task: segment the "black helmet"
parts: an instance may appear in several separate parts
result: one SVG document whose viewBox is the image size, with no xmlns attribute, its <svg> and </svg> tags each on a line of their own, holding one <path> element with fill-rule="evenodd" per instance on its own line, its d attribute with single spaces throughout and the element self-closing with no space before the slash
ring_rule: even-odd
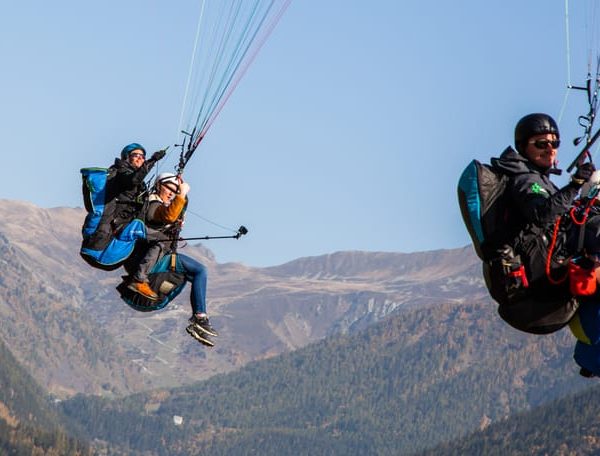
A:
<svg viewBox="0 0 600 456">
<path fill-rule="evenodd" d="M 519 120 L 515 128 L 515 146 L 518 152 L 523 153 L 527 140 L 533 136 L 541 134 L 555 134 L 559 138 L 560 136 L 558 126 L 552 117 L 543 113 L 533 113 L 526 116 Z"/>
</svg>

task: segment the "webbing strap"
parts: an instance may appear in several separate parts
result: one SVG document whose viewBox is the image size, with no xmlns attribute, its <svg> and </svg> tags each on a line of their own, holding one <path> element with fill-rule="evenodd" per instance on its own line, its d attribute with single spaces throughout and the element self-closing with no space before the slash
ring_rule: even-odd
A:
<svg viewBox="0 0 600 456">
<path fill-rule="evenodd" d="M 548 251 L 546 260 L 545 271 L 548 280 L 551 284 L 556 285 L 562 284 L 566 280 L 568 276 L 568 270 L 562 278 L 554 279 L 551 275 L 551 267 L 552 257 L 556 243 L 562 217 L 558 216 L 555 223 L 551 241 Z"/>
<path fill-rule="evenodd" d="M 590 210 L 595 203 L 595 198 L 592 198 L 586 203 L 583 211 L 583 215 L 579 221 L 576 217 L 576 211 L 581 205 L 573 207 L 570 211 L 569 214 L 574 224 L 579 226 L 578 242 L 577 249 L 577 253 L 581 252 L 583 248 L 584 244 L 585 230 L 586 223 L 588 219 Z"/>
<path fill-rule="evenodd" d="M 579 233 L 578 238 L 577 251 L 580 252 L 583 250 L 585 233 L 585 228 L 586 224 L 584 223 L 579 226 Z"/>
</svg>

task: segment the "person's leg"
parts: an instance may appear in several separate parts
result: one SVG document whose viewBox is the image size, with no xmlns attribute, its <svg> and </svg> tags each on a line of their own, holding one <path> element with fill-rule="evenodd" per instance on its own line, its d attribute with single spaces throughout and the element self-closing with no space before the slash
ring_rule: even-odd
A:
<svg viewBox="0 0 600 456">
<path fill-rule="evenodd" d="M 150 243 L 147 248 L 145 252 L 141 257 L 134 272 L 132 276 L 133 280 L 137 282 L 148 282 L 148 274 L 151 269 L 156 263 L 160 257 L 162 250 L 162 246 L 158 243 Z"/>
<path fill-rule="evenodd" d="M 194 259 L 188 256 L 182 254 L 178 254 L 181 264 L 185 271 L 186 278 L 191 284 L 191 306 L 194 314 L 206 314 L 206 299 L 207 277 L 207 272 L 206 267 Z"/>
<path fill-rule="evenodd" d="M 595 377 L 600 376 L 600 304 L 598 300 L 599 295 L 597 290 L 595 296 L 580 299 L 580 303 L 577 313 L 568 325 L 577 339 L 573 357 L 581 369 L 580 374 L 585 377 Z M 584 226 L 572 224 L 567 234 L 567 246 L 571 255 L 578 255 L 584 253 L 592 267 L 600 263 L 600 216 L 596 215 L 588 218 Z M 600 267 L 595 267 L 596 282 L 600 284 Z"/>
<path fill-rule="evenodd" d="M 207 277 L 207 270 L 205 266 L 192 258 L 182 254 L 178 254 L 181 264 L 185 271 L 186 279 L 192 283 L 191 298 L 192 316 L 189 322 L 203 333 L 213 336 L 219 335 L 214 328 L 210 325 L 207 313 L 206 299 Z"/>
<path fill-rule="evenodd" d="M 136 256 L 135 263 L 129 266 L 132 281 L 128 286 L 129 289 L 151 300 L 157 300 L 159 296 L 155 291 L 150 288 L 148 279 L 148 275 L 151 269 L 161 257 L 162 251 L 162 244 L 155 240 L 164 237 L 160 232 L 152 230 L 148 230 L 147 235 L 147 240 L 141 252 Z"/>
</svg>

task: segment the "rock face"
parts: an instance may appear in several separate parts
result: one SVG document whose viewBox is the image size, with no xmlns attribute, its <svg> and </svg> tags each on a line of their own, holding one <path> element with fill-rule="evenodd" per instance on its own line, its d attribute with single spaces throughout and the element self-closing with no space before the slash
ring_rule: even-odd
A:
<svg viewBox="0 0 600 456">
<path fill-rule="evenodd" d="M 219 264 L 209 250 L 200 245 L 185 247 L 182 251 L 204 263 L 209 269 L 208 306 L 212 324 L 219 330 L 216 348 L 207 349 L 194 342 L 184 331 L 190 313 L 188 289 L 162 312 L 138 313 L 122 302 L 114 288 L 120 281 L 120 271 L 106 272 L 92 269 L 79 257 L 80 229 L 86 212 L 77 208 L 40 208 L 25 202 L 0 200 L 0 335 L 21 363 L 27 367 L 41 384 L 62 398 L 79 392 L 107 395 L 119 395 L 151 388 L 178 386 L 236 369 L 251 361 L 266 358 L 301 347 L 335 333 L 361 329 L 404 307 L 464 302 L 467 295 L 471 299 L 485 299 L 486 294 L 480 276 L 480 265 L 470 248 L 409 254 L 370 252 L 340 252 L 316 257 L 302 258 L 276 267 L 254 268 L 235 263 Z"/>
</svg>

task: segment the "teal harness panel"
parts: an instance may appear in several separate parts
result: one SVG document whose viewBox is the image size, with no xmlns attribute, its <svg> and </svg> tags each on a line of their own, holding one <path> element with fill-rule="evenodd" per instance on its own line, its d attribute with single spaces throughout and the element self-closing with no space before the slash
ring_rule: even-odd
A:
<svg viewBox="0 0 600 456">
<path fill-rule="evenodd" d="M 123 301 L 135 310 L 143 312 L 148 312 L 160 310 L 164 308 L 184 290 L 186 282 L 185 271 L 177 254 L 169 254 L 163 256 L 152 268 L 148 276 L 151 288 L 159 295 L 159 300 L 155 301 L 149 300 L 138 294 L 128 289 L 125 282 L 121 284 L 117 287 Z M 175 269 L 172 268 L 172 255 L 175 255 Z"/>
</svg>

